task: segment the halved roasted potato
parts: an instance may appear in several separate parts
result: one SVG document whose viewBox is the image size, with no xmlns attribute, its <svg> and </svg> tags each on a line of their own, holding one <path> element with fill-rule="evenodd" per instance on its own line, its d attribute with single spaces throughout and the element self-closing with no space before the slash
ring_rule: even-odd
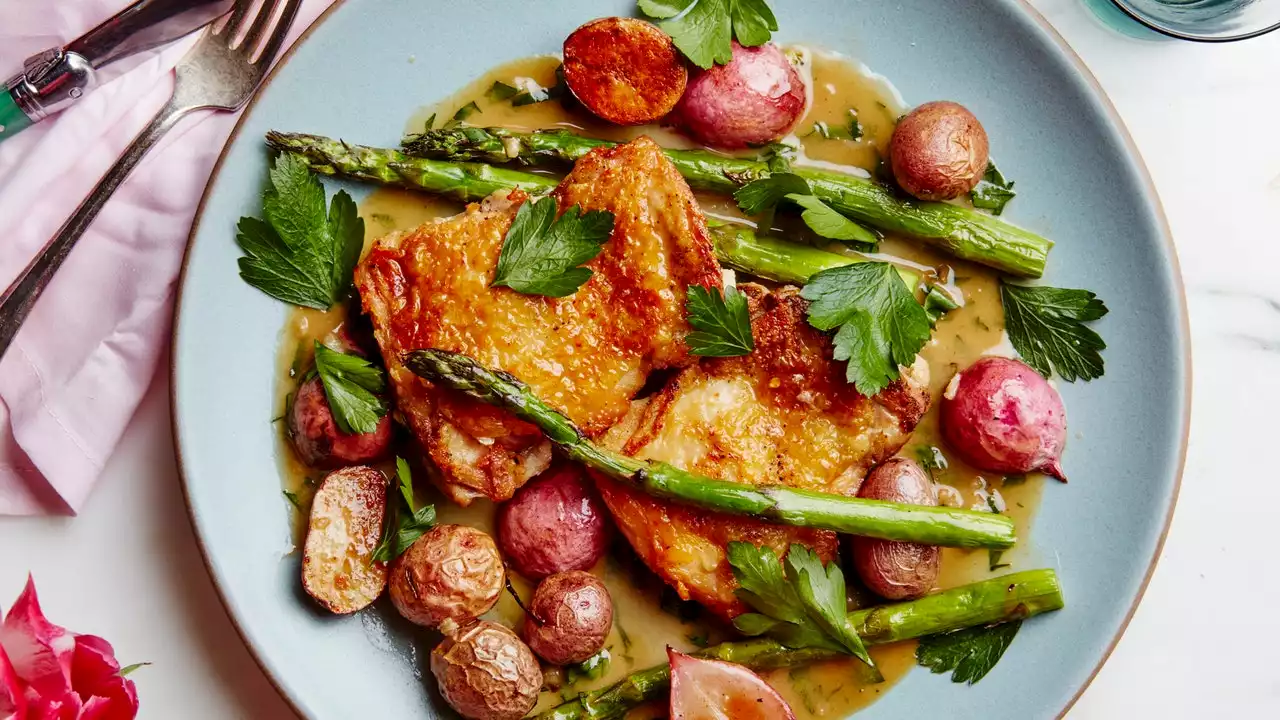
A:
<svg viewBox="0 0 1280 720">
<path fill-rule="evenodd" d="M 658 120 L 672 110 L 684 92 L 687 80 L 687 70 L 683 59 L 668 35 L 652 24 L 635 18 L 607 17 L 588 22 L 569 35 L 563 46 L 565 81 L 575 97 L 595 115 L 618 125 L 640 125 Z"/>
<path fill-rule="evenodd" d="M 374 602 L 387 585 L 387 568 L 384 562 L 373 560 L 372 556 L 380 540 L 386 508 L 387 482 L 381 472 L 366 466 L 354 466 L 335 471 L 326 476 L 314 496 L 305 540 L 302 567 L 303 587 L 318 603 L 336 614 L 346 614 L 358 611 Z"/>
</svg>

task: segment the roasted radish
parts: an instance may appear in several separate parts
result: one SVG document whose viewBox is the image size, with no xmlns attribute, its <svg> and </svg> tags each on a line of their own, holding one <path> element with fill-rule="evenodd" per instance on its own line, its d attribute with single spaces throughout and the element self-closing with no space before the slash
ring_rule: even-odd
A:
<svg viewBox="0 0 1280 720">
<path fill-rule="evenodd" d="M 579 571 L 572 571 L 549 576 L 539 584 L 529 605 L 522 635 L 535 654 L 552 665 L 565 665 L 584 661 L 602 649 L 612 625 L 613 607 L 611 598 L 603 583 L 591 574 Z"/>
<path fill-rule="evenodd" d="M 1065 411 L 1059 394 L 1039 373 L 1020 361 L 999 357 L 986 357 L 954 376 L 943 393 L 941 405 L 941 422 L 943 433 L 950 447 L 967 462 L 980 470 L 1003 473 L 1043 472 L 1060 480 L 1067 480 L 1060 461 L 1066 438 L 1066 422 Z"/>
<path fill-rule="evenodd" d="M 921 597 L 933 588 L 939 573 L 940 549 L 935 546 L 854 536 L 850 538 L 852 562 L 863 582 L 873 592 L 889 600 L 903 600 Z M 917 464 L 905 458 L 892 458 L 871 471 L 859 489 L 857 497 L 935 507 L 939 503 L 933 483 Z"/>
<path fill-rule="evenodd" d="M 698 73 L 692 78 L 672 117 L 674 124 L 695 140 L 718 148 L 735 149 L 769 143 L 788 134 L 805 113 L 807 98 L 805 85 L 799 73 L 787 57 L 776 45 L 770 44 L 749 48 L 742 47 L 734 41 L 732 62 Z"/>
<path fill-rule="evenodd" d="M 989 150 L 988 137 L 981 123 L 968 109 L 954 102 L 928 102 L 914 109 L 898 122 L 892 135 L 890 149 L 890 164 L 895 180 L 904 191 L 923 200 L 947 200 L 957 198 L 973 189 L 981 179 L 987 167 Z"/>
<path fill-rule="evenodd" d="M 467 720 L 518 720 L 534 708 L 543 680 L 538 663 L 529 648 L 508 628 L 489 621 L 473 621 L 447 635 L 431 653 L 430 668 L 438 683 L 441 694 L 449 705 Z"/>
<path fill-rule="evenodd" d="M 744 666 L 728 662 L 693 657 L 668 648 L 671 672 L 670 709 L 670 720 L 795 720 L 795 715 L 782 697 L 758 675 Z"/>
<path fill-rule="evenodd" d="M 321 468 L 333 468 L 371 462 L 385 456 L 389 449 L 392 435 L 390 416 L 382 416 L 374 432 L 359 434 L 344 434 L 336 424 L 321 381 L 318 377 L 312 377 L 300 385 L 293 398 L 289 414 L 289 436 L 300 459 L 309 466 Z"/>
<path fill-rule="evenodd" d="M 525 577 L 539 579 L 558 572 L 589 569 L 603 556 L 608 544 L 609 528 L 605 509 L 580 467 L 564 465 L 543 474 L 517 491 L 513 498 L 500 507 L 497 523 L 498 541 L 505 557 L 515 570 Z"/>
<path fill-rule="evenodd" d="M 565 82 L 578 100 L 595 115 L 618 125 L 639 125 L 655 121 L 667 115 L 680 99 L 686 85 L 687 71 L 683 60 L 669 36 L 650 23 L 635 18 L 609 17 L 588 22 L 577 29 L 565 40 L 563 69 Z"/>
<path fill-rule="evenodd" d="M 410 546 L 407 551 L 393 562 L 389 582 L 392 602 L 403 617 L 419 625 L 436 627 L 449 620 L 460 625 L 486 612 L 496 603 L 504 587 L 505 569 L 493 539 L 484 532 L 470 527 L 446 524 L 437 526 L 423 535 Z"/>
<path fill-rule="evenodd" d="M 385 563 L 373 560 L 372 556 L 380 540 L 386 507 L 386 480 L 380 472 L 369 467 L 359 466 L 334 471 L 323 480 L 313 498 L 304 547 L 302 566 L 302 582 L 307 593 L 328 610 L 340 614 L 356 612 L 374 602 L 386 586 L 387 574 Z"/>
</svg>

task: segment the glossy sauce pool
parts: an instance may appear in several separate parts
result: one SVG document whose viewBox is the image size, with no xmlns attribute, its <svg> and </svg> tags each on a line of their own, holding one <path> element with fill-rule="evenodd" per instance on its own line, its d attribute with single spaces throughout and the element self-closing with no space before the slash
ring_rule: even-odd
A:
<svg viewBox="0 0 1280 720">
<path fill-rule="evenodd" d="M 952 375 L 989 351 L 1004 355 L 1003 318 L 993 272 L 937 254 L 919 245 L 889 236 L 881 243 L 881 253 L 938 278 L 965 302 L 942 320 L 922 353 L 930 366 L 933 407 L 919 425 L 902 455 L 934 457 L 939 447 L 948 467 L 932 471 L 944 504 L 1002 512 L 1015 520 L 1019 538 L 1027 538 L 1046 478 L 1013 478 L 985 475 L 946 455 L 938 430 L 937 400 Z M 682 603 L 640 564 L 620 539 L 620 547 L 594 569 L 609 588 L 615 604 L 615 626 L 606 645 L 612 658 L 604 675 L 543 691 L 536 711 L 543 711 L 582 691 L 608 685 L 630 672 L 666 662 L 666 646 L 686 651 L 734 637 L 690 603 Z M 844 166 L 849 172 L 875 172 L 900 109 L 891 88 L 884 81 L 843 57 L 798 50 L 813 78 L 812 105 L 790 140 L 802 145 L 805 161 Z M 434 114 L 436 127 L 472 100 L 480 110 L 467 117 L 468 124 L 523 129 L 566 127 L 591 136 L 625 140 L 647 133 L 665 147 L 694 147 L 685 138 L 658 127 L 620 128 L 594 120 L 552 101 L 518 107 L 485 96 L 495 80 L 516 86 L 531 80 L 546 88 L 555 84 L 556 57 L 535 57 L 498 67 L 451 98 L 414 114 L 405 131 L 416 132 Z M 765 673 L 765 678 L 785 696 L 799 718 L 844 718 L 877 699 L 913 666 L 914 641 L 871 649 L 885 681 L 871 684 L 861 664 L 851 658 Z M 379 236 L 461 211 L 462 204 L 424 194 L 385 188 L 374 191 L 359 208 L 366 227 L 366 248 Z M 324 312 L 298 308 L 289 318 L 279 356 L 278 404 L 281 416 L 300 375 L 309 367 L 313 341 L 325 341 L 347 319 L 343 308 Z M 944 550 L 939 588 L 946 588 L 1036 566 L 1036 556 L 1023 544 L 999 557 L 985 551 Z M 298 499 L 294 543 L 300 546 L 307 504 L 320 474 L 297 462 L 283 429 L 279 422 L 284 488 Z M 493 531 L 494 505 L 482 500 L 462 509 L 430 490 L 424 480 L 431 470 L 418 467 L 415 473 L 419 493 L 435 503 L 440 521 Z M 848 128 L 853 109 L 863 133 L 858 140 L 828 139 L 812 129 L 820 121 L 833 128 Z M 517 628 L 524 613 L 506 593 L 488 617 Z M 707 214 L 741 218 L 731 198 L 699 195 L 699 201 Z M 848 569 L 851 606 L 875 603 Z M 664 715 L 664 707 L 653 705 L 635 710 L 628 717 L 647 720 Z M 514 588 L 526 599 L 532 595 L 531 585 L 513 574 Z M 394 612 L 385 602 L 364 612 Z M 417 457 L 411 447 L 403 447 L 400 455 Z M 423 630 L 429 648 L 436 636 Z"/>
</svg>

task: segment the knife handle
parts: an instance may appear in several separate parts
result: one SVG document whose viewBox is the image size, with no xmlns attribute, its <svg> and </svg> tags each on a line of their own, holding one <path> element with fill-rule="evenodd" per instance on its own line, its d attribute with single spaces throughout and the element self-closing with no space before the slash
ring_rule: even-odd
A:
<svg viewBox="0 0 1280 720">
<path fill-rule="evenodd" d="M 17 103 L 9 91 L 0 91 L 0 142 L 16 134 L 30 125 L 31 120 Z"/>
<path fill-rule="evenodd" d="M 55 47 L 26 59 L 24 70 L 0 89 L 0 131 L 1 141 L 75 102 L 93 87 L 95 79 L 93 66 L 80 54 Z"/>
</svg>

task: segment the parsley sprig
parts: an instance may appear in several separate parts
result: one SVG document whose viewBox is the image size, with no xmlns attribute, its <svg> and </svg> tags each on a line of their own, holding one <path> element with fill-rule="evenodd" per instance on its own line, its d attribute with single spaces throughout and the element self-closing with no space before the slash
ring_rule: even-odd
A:
<svg viewBox="0 0 1280 720">
<path fill-rule="evenodd" d="M 1014 181 L 1007 180 L 993 161 L 989 161 L 982 179 L 969 194 L 974 207 L 989 210 L 995 215 L 1000 215 L 1005 207 L 1017 194 L 1014 189 Z"/>
<path fill-rule="evenodd" d="M 747 183 L 734 192 L 734 197 L 742 211 L 750 215 L 759 215 L 772 209 L 785 200 L 800 206 L 803 210 L 801 218 L 810 229 L 821 237 L 846 243 L 862 249 L 875 246 L 880 238 L 873 232 L 840 214 L 823 200 L 813 195 L 808 182 L 799 175 L 789 172 L 774 172 L 767 176 Z"/>
<path fill-rule="evenodd" d="M 385 378 L 382 370 L 361 357 L 332 350 L 317 341 L 314 347 L 316 372 L 325 390 L 325 395 L 339 430 L 346 434 L 358 434 L 374 432 L 380 419 L 388 413 L 387 404 L 377 395 L 385 390 Z"/>
<path fill-rule="evenodd" d="M 1088 381 L 1103 376 L 1104 364 L 1100 351 L 1107 347 L 1100 335 L 1082 323 L 1100 319 L 1109 311 L 1093 292 L 1080 289 L 1067 289 L 1044 286 L 1022 286 L 1000 281 L 1001 298 L 1006 320 L 1006 329 L 1013 347 L 1024 361 L 1042 375 L 1048 377 L 1051 369 L 1069 383 L 1079 379 Z"/>
<path fill-rule="evenodd" d="M 363 246 L 364 222 L 358 215 L 354 200 L 343 190 L 335 194 L 327 209 L 324 187 L 309 169 L 307 161 L 296 155 L 286 153 L 277 157 L 269 174 L 270 186 L 263 194 L 263 219 L 242 216 L 237 227 L 237 243 L 246 254 L 238 260 L 241 277 L 252 286 L 277 299 L 297 305 L 325 310 L 344 298 L 352 282 L 354 268 Z"/>
<path fill-rule="evenodd" d="M 899 367 L 912 365 L 916 355 L 929 339 L 931 328 L 928 316 L 893 266 L 882 262 L 864 262 L 825 270 L 812 276 L 800 295 L 809 302 L 808 323 L 822 331 L 836 330 L 833 340 L 835 359 L 847 361 L 846 377 L 863 395 L 874 396 L 899 377 Z"/>
<path fill-rule="evenodd" d="M 757 612 L 743 614 L 734 619 L 734 625 L 742 633 L 751 636 L 767 635 L 792 648 L 824 648 L 853 655 L 874 669 L 874 663 L 848 617 L 845 581 L 837 562 L 824 565 L 813 551 L 799 544 L 792 544 L 787 552 L 785 575 L 782 564 L 772 549 L 743 542 L 730 542 L 727 549 L 731 568 L 740 587 L 735 594 Z"/>
<path fill-rule="evenodd" d="M 557 202 L 551 196 L 523 203 L 505 237 L 492 286 L 504 286 L 521 293 L 560 297 L 573 294 L 592 276 L 591 270 L 580 266 L 596 257 L 612 233 L 614 218 L 612 213 L 604 211 L 583 212 L 577 204 L 556 218 Z"/>
<path fill-rule="evenodd" d="M 730 357 L 746 355 L 755 349 L 748 304 L 745 296 L 733 286 L 726 286 L 722 297 L 719 289 L 691 285 L 688 290 L 686 302 L 687 317 L 690 324 L 695 330 L 685 338 L 692 355 L 714 357 Z"/>
<path fill-rule="evenodd" d="M 951 672 L 952 682 L 972 685 L 985 677 L 1001 658 L 1020 629 L 1021 621 L 1014 621 L 993 626 L 972 628 L 921 638 L 916 651 L 916 662 L 936 674 Z"/>
<path fill-rule="evenodd" d="M 393 498 L 389 500 L 382 538 L 372 557 L 375 561 L 389 562 L 399 557 L 419 538 L 435 525 L 436 514 L 434 505 L 417 506 L 410 469 L 404 458 L 396 457 L 396 473 L 399 489 L 399 503 Z"/>
<path fill-rule="evenodd" d="M 771 33 L 778 29 L 776 18 L 764 0 L 639 0 L 638 7 L 645 16 L 661 20 L 660 27 L 671 36 L 676 46 L 695 64 L 704 69 L 709 69 L 714 64 L 726 64 L 732 60 L 732 40 L 736 38 L 743 47 L 753 47 L 765 44 L 771 39 Z"/>
</svg>

